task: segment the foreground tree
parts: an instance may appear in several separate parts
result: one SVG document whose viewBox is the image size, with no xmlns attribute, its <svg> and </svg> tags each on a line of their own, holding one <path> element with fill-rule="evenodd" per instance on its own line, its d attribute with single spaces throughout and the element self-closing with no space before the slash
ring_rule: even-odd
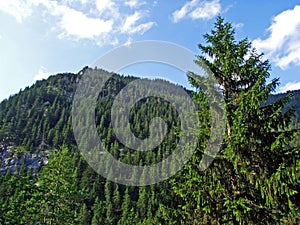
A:
<svg viewBox="0 0 300 225">
<path fill-rule="evenodd" d="M 210 34 L 205 34 L 204 37 L 208 45 L 198 45 L 203 55 L 197 58 L 196 63 L 202 66 L 206 65 L 211 71 L 222 91 L 226 106 L 227 127 L 223 147 L 211 166 L 201 173 L 198 166 L 209 136 L 209 125 L 205 126 L 205 121 L 209 122 L 209 109 L 207 100 L 202 90 L 201 79 L 195 74 L 189 72 L 189 79 L 192 85 L 200 90 L 194 96 L 201 106 L 199 116 L 203 122 L 199 137 L 201 141 L 192 160 L 185 167 L 183 171 L 170 181 L 173 187 L 171 192 L 173 203 L 162 206 L 160 211 L 161 217 L 176 224 L 225 224 L 240 224 L 299 223 L 300 215 L 299 204 L 297 200 L 300 188 L 299 173 L 299 147 L 290 146 L 290 142 L 297 134 L 297 130 L 289 130 L 289 126 L 293 113 L 291 109 L 284 111 L 284 107 L 288 100 L 288 96 L 270 104 L 266 104 L 267 100 L 278 84 L 278 79 L 274 79 L 270 84 L 265 83 L 269 76 L 270 66 L 269 62 L 263 60 L 262 54 L 258 54 L 247 39 L 237 42 L 235 38 L 235 32 L 231 24 L 224 22 L 224 18 L 218 17 L 214 27 Z"/>
<path fill-rule="evenodd" d="M 42 169 L 38 176 L 38 180 L 36 184 L 38 191 L 36 194 L 35 199 L 40 205 L 40 211 L 39 220 L 51 224 L 73 224 L 77 214 L 80 214 L 80 210 L 84 211 L 84 208 L 80 209 L 82 202 L 81 190 L 79 190 L 76 184 L 76 179 L 77 171 L 76 167 L 75 154 L 66 147 L 65 146 L 60 149 L 53 152 L 46 167 Z"/>
</svg>

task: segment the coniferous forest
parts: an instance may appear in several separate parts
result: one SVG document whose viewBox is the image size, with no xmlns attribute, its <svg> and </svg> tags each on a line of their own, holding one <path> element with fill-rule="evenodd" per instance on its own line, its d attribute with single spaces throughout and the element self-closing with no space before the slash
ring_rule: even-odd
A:
<svg viewBox="0 0 300 225">
<path fill-rule="evenodd" d="M 253 49 L 248 39 L 236 40 L 234 27 L 219 16 L 211 31 L 204 35 L 205 45 L 199 45 L 200 54 L 196 57 L 195 63 L 201 66 L 205 63 L 222 89 L 221 93 L 225 102 L 227 123 L 223 141 L 220 150 L 211 165 L 205 170 L 200 170 L 199 165 L 210 136 L 211 120 L 210 108 L 199 77 L 190 71 L 187 76 L 195 91 L 186 90 L 197 106 L 200 129 L 195 131 L 198 138 L 197 146 L 192 157 L 179 172 L 165 181 L 152 185 L 137 187 L 117 184 L 97 174 L 88 164 L 79 151 L 73 134 L 72 121 L 72 103 L 77 84 L 86 71 L 93 71 L 100 74 L 109 73 L 103 70 L 85 67 L 77 74 L 67 73 L 54 75 L 45 80 L 39 81 L 0 103 L 0 224 L 90 224 L 94 225 L 111 224 L 278 224 L 300 224 L 300 104 L 300 91 L 274 95 L 274 91 L 279 84 L 279 79 L 269 80 L 271 65 L 262 55 Z M 161 98 L 149 97 L 138 102 L 131 111 L 129 117 L 131 129 L 136 136 L 143 139 L 149 136 L 149 121 L 155 117 L 161 117 L 166 122 L 168 130 L 163 142 L 152 151 L 142 152 L 128 148 L 118 141 L 111 123 L 111 110 L 115 96 L 129 83 L 139 78 L 112 74 L 99 94 L 95 111 L 97 132 L 108 151 L 122 162 L 134 165 L 148 165 L 162 160 L 173 151 L 180 137 L 180 122 L 178 114 L 172 105 Z M 147 174 L 142 174 L 139 179 L 146 179 Z"/>
</svg>

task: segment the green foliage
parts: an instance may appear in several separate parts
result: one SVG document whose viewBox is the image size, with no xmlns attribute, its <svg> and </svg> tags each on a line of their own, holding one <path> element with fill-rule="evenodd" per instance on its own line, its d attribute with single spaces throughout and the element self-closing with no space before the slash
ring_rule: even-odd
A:
<svg viewBox="0 0 300 225">
<path fill-rule="evenodd" d="M 60 224 L 72 224 L 77 212 L 81 210 L 79 205 L 81 202 L 80 189 L 79 191 L 76 185 L 76 168 L 75 159 L 72 153 L 66 147 L 62 147 L 62 149 L 53 152 L 51 157 L 46 167 L 39 173 L 38 178 L 37 184 L 39 191 L 40 197 L 41 211 L 45 221 L 52 223 L 54 222 Z"/>
<path fill-rule="evenodd" d="M 246 39 L 236 43 L 232 24 L 224 22 L 223 18 L 219 17 L 212 32 L 203 36 L 209 45 L 198 45 L 204 56 L 199 56 L 196 62 L 201 65 L 205 62 L 213 73 L 219 84 L 223 89 L 222 93 L 225 99 L 228 124 L 223 146 L 213 163 L 207 170 L 200 172 L 197 166 L 201 157 L 197 157 L 186 165 L 185 169 L 177 176 L 169 180 L 173 189 L 170 193 L 176 203 L 170 206 L 161 206 L 161 217 L 167 221 L 176 224 L 266 224 L 289 222 L 299 223 L 300 213 L 296 197 L 299 191 L 299 157 L 299 147 L 290 147 L 291 139 L 300 134 L 296 130 L 289 127 L 292 117 L 292 110 L 284 108 L 289 99 L 289 95 L 271 103 L 267 103 L 271 93 L 278 84 L 278 78 L 266 85 L 270 67 L 268 61 L 262 61 L 262 55 L 257 54 L 255 50 L 251 48 L 251 43 Z M 200 90 L 195 96 L 201 96 L 201 88 L 196 74 L 190 73 L 190 82 Z M 200 135 L 204 140 L 197 150 L 201 153 L 205 149 L 205 136 L 201 130 Z M 210 132 L 208 127 L 205 132 Z"/>
<path fill-rule="evenodd" d="M 28 171 L 25 165 L 13 174 L 0 175 L 0 224 L 123 224 L 289 224 L 299 224 L 300 216 L 300 171 L 299 148 L 300 144 L 299 127 L 300 110 L 299 106 L 300 92 L 296 91 L 286 94 L 270 95 L 278 84 L 277 78 L 267 85 L 266 81 L 269 76 L 270 64 L 251 47 L 251 43 L 246 39 L 236 42 L 232 25 L 219 17 L 212 32 L 204 36 L 208 45 L 198 45 L 203 54 L 197 58 L 196 63 L 200 65 L 207 64 L 220 85 L 225 100 L 227 121 L 223 144 L 218 155 L 210 167 L 203 172 L 198 169 L 211 134 L 211 113 L 208 100 L 201 87 L 201 81 L 196 74 L 188 73 L 189 80 L 197 91 L 191 93 L 198 108 L 198 113 L 201 129 L 196 131 L 199 139 L 197 147 L 191 159 L 180 172 L 167 181 L 144 187 L 127 187 L 113 183 L 98 175 L 86 162 L 78 150 L 72 132 L 71 104 L 75 89 L 82 74 L 59 74 L 39 82 L 4 101 L 0 105 L 0 148 L 11 146 L 16 154 L 53 149 L 47 165 L 39 171 Z M 177 113 L 172 105 L 160 98 L 150 97 L 139 101 L 130 112 L 130 128 L 136 136 L 143 139 L 149 137 L 149 123 L 153 117 L 162 117 L 167 124 L 168 132 L 162 143 L 152 151 L 142 152 L 127 148 L 117 140 L 111 122 L 111 109 L 114 99 L 120 90 L 136 78 L 113 75 L 99 95 L 95 111 L 97 130 L 100 137 L 108 151 L 122 162 L 135 165 L 149 165 L 160 161 L 170 154 L 178 142 L 180 133 L 180 121 Z M 88 135 L 83 128 L 82 139 L 88 140 Z M 101 75 L 108 72 L 101 70 L 93 70 Z M 120 127 L 125 119 L 121 118 L 116 125 Z M 293 118 L 293 104 L 298 117 Z M 147 174 L 143 173 L 139 179 L 146 179 Z M 137 88 L 137 94 L 144 90 Z M 86 125 L 82 119 L 81 128 Z M 86 140 L 85 147 L 90 144 Z"/>
</svg>

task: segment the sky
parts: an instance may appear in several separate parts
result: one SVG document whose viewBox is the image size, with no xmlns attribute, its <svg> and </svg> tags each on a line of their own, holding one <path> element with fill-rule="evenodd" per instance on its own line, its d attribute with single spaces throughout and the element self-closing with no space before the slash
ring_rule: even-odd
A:
<svg viewBox="0 0 300 225">
<path fill-rule="evenodd" d="M 201 54 L 198 48 L 198 44 L 205 44 L 203 35 L 212 29 L 217 16 L 221 15 L 228 22 L 232 23 L 236 31 L 237 40 L 247 37 L 258 51 L 264 53 L 266 58 L 270 60 L 272 67 L 270 79 L 280 77 L 280 85 L 276 92 L 300 89 L 300 0 L 254 0 L 250 1 L 232 0 L 124 0 L 0 0 L 0 101 L 33 84 L 37 80 L 44 79 L 53 74 L 67 72 L 79 72 L 83 67 L 92 65 L 97 59 L 118 46 L 144 40 L 158 40 L 170 42 L 185 47 L 197 55 Z M 170 80 L 174 82 L 185 83 L 179 76 L 184 76 L 174 69 L 164 65 L 158 65 L 151 62 L 144 65 L 133 65 L 119 72 L 123 74 L 128 74 L 145 77 L 156 76 Z"/>
</svg>

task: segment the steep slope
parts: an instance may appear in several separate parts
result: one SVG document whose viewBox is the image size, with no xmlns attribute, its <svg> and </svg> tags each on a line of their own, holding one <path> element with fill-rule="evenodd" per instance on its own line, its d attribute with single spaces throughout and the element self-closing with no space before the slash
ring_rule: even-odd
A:
<svg viewBox="0 0 300 225">
<path fill-rule="evenodd" d="M 3 163 L 2 167 L 6 168 L 3 173 L 9 168 L 17 169 L 17 165 L 31 161 L 36 163 L 32 165 L 28 167 L 38 168 L 38 164 L 44 164 L 45 150 L 49 150 L 64 145 L 68 146 L 73 149 L 76 149 L 76 143 L 73 134 L 71 112 L 71 107 L 73 98 L 78 82 L 84 71 L 89 68 L 85 68 L 77 74 L 68 73 L 51 76 L 47 80 L 39 81 L 31 87 L 26 88 L 15 95 L 4 101 L 0 105 L 0 145 L 1 149 L 0 154 Z M 123 77 L 116 74 L 109 74 L 113 76 L 106 83 L 103 89 L 100 93 L 95 111 L 97 128 L 98 133 L 108 149 L 116 149 L 125 147 L 116 140 L 110 119 L 110 110 L 115 96 L 130 82 L 136 79 L 132 77 Z M 133 132 L 141 138 L 146 138 L 149 134 L 148 128 L 150 120 L 154 117 L 162 116 L 168 124 L 169 129 L 169 138 L 176 142 L 172 125 L 178 125 L 176 122 L 177 114 L 170 103 L 158 98 L 152 97 L 139 102 L 135 106 L 130 115 L 130 120 Z M 140 160 L 138 155 L 135 155 L 136 158 L 132 161 L 138 164 Z M 108 72 L 101 70 L 97 70 L 100 75 Z M 130 159 L 123 154 L 125 161 Z M 114 155 L 119 157 L 119 152 L 115 152 Z M 140 89 L 135 91 L 140 92 L 144 90 Z M 144 156 L 145 162 L 147 157 Z M 163 83 L 167 81 L 160 81 Z"/>
<path fill-rule="evenodd" d="M 87 68 L 85 68 L 77 74 L 67 73 L 54 75 L 50 77 L 46 80 L 38 81 L 30 87 L 26 87 L 25 89 L 5 100 L 0 105 L 0 157 L 1 161 L 0 166 L 0 173 L 5 173 L 9 169 L 13 171 L 25 164 L 28 168 L 32 168 L 36 170 L 46 163 L 51 149 L 63 145 L 72 146 L 76 145 L 73 135 L 71 124 L 71 110 L 72 100 L 80 77 Z M 111 90 L 115 89 L 118 85 L 123 86 L 131 79 L 114 76 L 117 85 L 111 85 Z M 102 74 L 107 72 L 99 70 Z"/>
<path fill-rule="evenodd" d="M 0 128 L 1 134 L 0 159 L 2 163 L 0 172 L 6 175 L 0 176 L 0 224 L 31 224 L 42 223 L 46 220 L 50 224 L 55 219 L 60 224 L 137 224 L 142 221 L 143 225 L 152 220 L 162 201 L 163 190 L 168 189 L 166 182 L 145 187 L 128 187 L 114 183 L 97 174 L 86 162 L 76 149 L 71 122 L 71 106 L 75 90 L 83 71 L 76 74 L 59 74 L 39 82 L 15 95 L 0 104 Z M 178 126 L 178 116 L 172 105 L 160 98 L 150 97 L 136 103 L 130 114 L 131 129 L 136 136 L 143 138 L 149 136 L 149 121 L 155 117 L 164 117 L 169 129 L 167 135 L 162 144 L 152 151 L 142 152 L 127 148 L 118 142 L 111 125 L 110 112 L 114 98 L 128 83 L 136 79 L 132 77 L 124 77 L 114 74 L 99 94 L 97 105 L 95 111 L 96 117 L 97 131 L 108 151 L 121 161 L 129 164 L 138 165 L 148 164 L 159 161 L 171 152 L 177 140 L 175 133 L 179 133 Z M 145 177 L 133 174 L 129 179 L 145 179 Z M 61 149 L 60 145 L 68 145 L 61 150 L 52 150 L 56 148 Z M 108 73 L 99 69 L 99 74 Z M 144 91 L 138 87 L 137 92 Z M 88 222 L 82 222 L 84 217 Z M 84 138 L 89 134 L 83 133 Z M 35 170 L 33 174 L 30 168 Z M 9 171 L 15 172 L 10 175 Z"/>
<path fill-rule="evenodd" d="M 172 189 L 168 181 L 145 187 L 132 187 L 116 184 L 100 176 L 89 166 L 76 149 L 72 128 L 71 107 L 75 90 L 83 72 L 81 71 L 77 74 L 59 74 L 39 82 L 4 101 L 0 105 L 0 173 L 6 175 L 0 177 L 0 224 L 32 224 L 55 221 L 59 224 L 165 224 L 160 221 L 163 210 L 162 205 L 168 206 L 172 214 L 179 202 L 174 202 L 168 191 Z M 149 136 L 149 120 L 155 117 L 163 117 L 167 123 L 169 130 L 164 142 L 152 151 L 142 152 L 129 149 L 118 142 L 111 124 L 110 111 L 115 97 L 127 84 L 137 78 L 125 77 L 113 74 L 112 78 L 106 83 L 105 87 L 99 94 L 97 106 L 95 110 L 97 129 L 98 133 L 108 150 L 117 158 L 123 162 L 135 165 L 144 165 L 160 161 L 172 151 L 173 145 L 176 145 L 179 122 L 177 113 L 171 105 L 159 98 L 148 98 L 137 103 L 130 113 L 131 129 L 136 136 L 144 138 Z M 294 91 L 289 106 L 295 105 L 299 117 L 300 91 Z M 271 96 L 270 103 L 282 97 L 286 94 Z M 60 150 L 53 151 L 54 147 L 59 149 L 61 145 L 67 145 Z M 33 169 L 37 173 L 25 172 L 29 169 Z M 108 73 L 99 69 L 100 74 Z M 17 172 L 12 175 L 8 171 Z M 140 176 L 139 180 L 146 177 Z M 205 115 L 203 121 L 207 121 Z"/>
<path fill-rule="evenodd" d="M 86 68 L 85 68 L 77 74 L 68 73 L 55 75 L 50 77 L 46 80 L 39 81 L 31 87 L 28 87 L 0 103 L 0 145 L 15 146 L 22 145 L 28 150 L 34 149 L 48 145 L 52 147 L 60 146 L 64 144 L 71 145 L 75 144 L 74 138 L 72 133 L 71 120 L 70 116 L 72 100 L 79 80 L 81 75 Z M 101 93 L 107 92 L 107 95 L 116 94 L 127 84 L 135 78 L 131 77 L 122 77 L 115 74 L 107 85 L 107 90 Z M 295 107 L 297 120 L 300 121 L 300 90 L 291 92 L 292 98 L 286 107 Z M 275 101 L 283 97 L 289 93 L 272 95 L 269 102 Z M 98 70 L 102 73 L 108 73 L 104 71 Z"/>
<path fill-rule="evenodd" d="M 86 68 L 85 68 L 77 74 L 68 73 L 55 75 L 50 77 L 46 80 L 39 81 L 31 87 L 28 87 L 0 103 L 0 146 L 22 146 L 29 151 L 40 149 L 46 146 L 51 148 L 66 145 L 72 146 L 76 145 L 73 135 L 71 123 L 71 106 L 76 87 L 81 75 Z M 98 115 L 96 119 L 98 123 L 104 124 L 100 117 L 103 114 L 107 114 L 105 118 L 109 115 L 105 111 L 111 106 L 99 104 L 101 103 L 107 104 L 112 101 L 101 100 L 101 96 L 109 96 L 113 98 L 123 87 L 135 78 L 131 77 L 123 77 L 118 75 L 114 75 L 107 84 L 106 88 L 100 95 L 98 107 Z M 293 96 L 286 107 L 295 107 L 296 120 L 300 121 L 300 90 L 291 92 Z M 272 95 L 269 102 L 275 101 L 285 96 L 288 93 Z M 98 70 L 102 73 L 108 73 L 104 71 Z"/>
<path fill-rule="evenodd" d="M 56 147 L 64 144 L 69 145 L 74 145 L 75 143 L 72 133 L 71 122 L 71 107 L 74 93 L 83 70 L 76 74 L 68 73 L 55 75 L 50 77 L 46 80 L 39 81 L 35 84 L 22 90 L 17 94 L 4 101 L 0 105 L 0 144 L 15 146 L 22 145 L 28 150 L 39 148 L 45 146 Z M 115 75 L 108 85 L 111 92 L 123 87 L 133 78 L 125 78 Z M 99 70 L 100 73 L 108 73 L 104 71 Z"/>
<path fill-rule="evenodd" d="M 295 111 L 295 118 L 299 123 L 300 121 L 300 90 L 296 90 L 294 91 L 290 91 L 286 93 L 281 93 L 273 95 L 272 94 L 268 102 L 274 102 L 282 98 L 288 94 L 292 95 L 291 96 L 290 101 L 287 103 L 286 108 L 289 108 L 294 107 Z"/>
</svg>

